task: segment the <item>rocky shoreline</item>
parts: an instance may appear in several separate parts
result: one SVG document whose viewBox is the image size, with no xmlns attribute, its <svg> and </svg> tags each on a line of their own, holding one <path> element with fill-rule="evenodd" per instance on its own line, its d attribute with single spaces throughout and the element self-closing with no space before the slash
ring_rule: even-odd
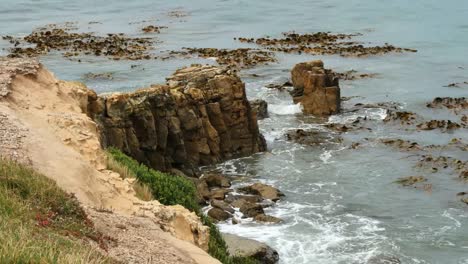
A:
<svg viewBox="0 0 468 264">
<path fill-rule="evenodd" d="M 284 33 L 281 38 L 235 38 L 250 48 L 225 49 L 211 48 L 187 48 L 169 51 L 167 55 L 154 56 L 151 52 L 158 40 L 151 37 L 135 38 L 122 34 L 97 35 L 90 33 L 77 33 L 70 29 L 52 26 L 34 31 L 25 38 L 3 37 L 13 45 L 9 58 L 0 58 L 0 98 L 7 102 L 3 106 L 9 111 L 0 112 L 0 140 L 1 154 L 24 163 L 36 164 L 45 160 L 28 156 L 25 149 L 21 123 L 10 120 L 11 113 L 23 107 L 19 102 L 29 102 L 25 108 L 52 111 L 45 102 L 28 104 L 33 99 L 20 97 L 21 92 L 11 90 L 13 80 L 35 76 L 46 70 L 36 61 L 23 58 L 41 56 L 53 51 L 59 51 L 65 57 L 78 59 L 82 56 L 101 56 L 115 60 L 135 60 L 166 59 L 186 57 L 215 58 L 219 66 L 193 65 L 179 69 L 166 79 L 165 84 L 157 84 L 128 93 L 98 94 L 81 83 L 65 84 L 48 75 L 40 80 L 39 89 L 45 82 L 54 89 L 48 96 L 63 96 L 74 105 L 72 114 L 56 116 L 47 112 L 47 122 L 59 133 L 58 137 L 68 146 L 78 151 L 76 156 L 87 156 L 88 169 L 112 185 L 129 191 L 128 183 L 104 168 L 102 150 L 112 146 L 152 169 L 189 179 L 197 189 L 197 203 L 205 207 L 206 214 L 213 222 L 239 224 L 245 217 L 259 223 L 273 225 L 283 223 L 283 219 L 265 213 L 265 208 L 273 207 L 287 197 L 276 187 L 256 182 L 233 189 L 231 177 L 220 173 L 200 170 L 200 167 L 267 151 L 267 146 L 257 121 L 268 117 L 268 103 L 260 99 L 249 101 L 246 94 L 245 85 L 238 74 L 238 70 L 277 62 L 276 52 L 299 54 L 336 55 L 347 57 L 360 57 L 418 51 L 386 44 L 381 46 L 364 45 L 354 39 L 361 34 L 337 34 L 322 32 L 301 34 L 293 32 Z M 367 115 L 340 123 L 326 122 L 327 117 L 344 113 L 357 113 L 372 109 L 384 109 L 385 117 L 381 122 L 384 126 L 412 132 L 433 131 L 447 133 L 468 128 L 467 101 L 465 97 L 438 97 L 427 103 L 426 108 L 450 111 L 450 119 L 427 119 L 416 113 L 405 110 L 400 104 L 394 102 L 342 104 L 352 99 L 341 97 L 340 82 L 376 77 L 376 73 L 359 73 L 353 70 L 340 73 L 326 68 L 321 60 L 297 63 L 292 70 L 290 80 L 276 84 L 268 84 L 267 88 L 288 91 L 294 104 L 300 105 L 303 116 L 315 116 L 319 118 L 314 124 L 321 128 L 290 130 L 281 135 L 285 140 L 301 145 L 315 146 L 333 143 L 344 144 L 343 136 L 354 131 L 373 131 L 372 120 L 367 119 Z M 348 149 L 364 148 L 368 144 L 381 144 L 418 157 L 414 167 L 433 173 L 442 170 L 449 170 L 464 184 L 468 179 L 468 161 L 436 154 L 434 150 L 454 148 L 463 151 L 467 150 L 466 143 L 456 138 L 442 146 L 429 146 L 397 138 L 365 139 L 347 144 Z M 207 250 L 207 228 L 202 226 L 198 218 L 183 209 L 170 209 L 156 205 L 144 204 L 131 213 L 150 212 L 160 218 L 157 223 L 174 236 Z M 255 258 L 262 263 L 277 263 L 280 257 L 277 251 L 262 243 L 224 234 L 231 255 Z M 411 187 L 431 193 L 433 186 L 426 175 L 399 175 L 394 182 L 405 188 Z M 79 198 L 94 205 L 110 205 L 109 198 L 101 200 L 80 189 Z M 99 221 L 122 221 L 130 224 L 134 219 L 123 216 L 109 217 L 96 210 L 92 215 Z M 145 35 L 160 34 L 165 26 L 150 25 L 140 28 Z M 92 131 L 79 131 L 82 135 L 71 137 L 77 133 L 61 130 L 76 129 L 81 125 Z M 111 74 L 91 74 L 84 77 L 112 79 Z M 459 192 L 457 196 L 462 203 L 468 204 L 467 193 Z M 184 219 L 184 231 L 177 225 L 180 217 Z M 112 228 L 102 227 L 110 232 L 120 229 L 113 224 Z M 452 83 L 447 87 L 461 87 L 464 83 Z M 133 198 L 124 202 L 133 206 L 137 203 Z M 94 183 L 89 179 L 86 188 Z M 70 183 L 63 188 L 73 189 Z M 8 98 L 21 98 L 17 101 Z"/>
</svg>

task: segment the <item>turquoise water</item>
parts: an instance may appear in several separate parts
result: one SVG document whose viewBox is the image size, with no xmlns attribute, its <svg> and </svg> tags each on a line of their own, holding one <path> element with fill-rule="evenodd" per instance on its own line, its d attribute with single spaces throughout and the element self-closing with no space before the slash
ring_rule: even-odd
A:
<svg viewBox="0 0 468 264">
<path fill-rule="evenodd" d="M 405 263 L 468 263 L 468 208 L 454 194 L 468 189 L 449 169 L 434 173 L 413 167 L 418 158 L 378 143 L 375 139 L 395 137 L 417 141 L 423 144 L 445 144 L 455 137 L 468 140 L 467 129 L 461 129 L 448 134 L 438 131 L 416 132 L 385 125 L 380 120 L 384 111 L 358 112 L 352 117 L 368 115 L 373 132 L 350 132 L 342 136 L 344 143 L 327 143 L 317 146 L 301 146 L 284 140 L 284 132 L 294 128 L 321 128 L 310 119 L 299 114 L 288 93 L 267 89 L 263 85 L 287 78 L 294 63 L 321 58 L 327 67 L 340 71 L 354 69 L 362 72 L 379 73 L 377 78 L 341 83 L 343 96 L 361 96 L 343 104 L 347 108 L 358 102 L 369 103 L 394 101 L 426 118 L 460 119 L 447 111 L 427 109 L 424 104 L 438 96 L 468 96 L 468 85 L 457 88 L 443 87 L 450 83 L 468 81 L 468 2 L 460 0 L 369 1 L 277 1 L 81 1 L 2 1 L 0 12 L 0 34 L 19 36 L 27 34 L 34 28 L 50 23 L 76 22 L 79 30 L 104 33 L 123 32 L 133 36 L 141 36 L 139 29 L 149 23 L 169 27 L 155 37 L 160 43 L 156 44 L 155 54 L 187 47 L 205 47 L 228 48 L 252 46 L 234 41 L 234 37 L 280 36 L 281 32 L 294 30 L 301 33 L 324 31 L 340 33 L 364 33 L 357 39 L 374 44 L 390 43 L 398 46 L 417 49 L 417 53 L 393 54 L 367 58 L 345 58 L 337 56 L 317 56 L 276 54 L 280 62 L 242 72 L 249 98 L 262 98 L 270 103 L 270 117 L 259 123 L 269 145 L 269 152 L 227 162 L 217 167 L 229 174 L 246 176 L 277 186 L 288 196 L 276 206 L 268 209 L 268 213 L 283 218 L 286 223 L 279 225 L 260 225 L 246 221 L 239 225 L 222 224 L 220 229 L 264 241 L 279 251 L 282 263 L 366 263 L 374 256 L 395 256 Z M 177 68 L 194 62 L 215 63 L 211 60 L 190 59 L 119 62 L 93 57 L 82 58 L 82 63 L 69 61 L 55 53 L 42 58 L 42 62 L 61 79 L 82 80 L 99 92 L 125 91 L 161 82 Z M 432 192 L 400 187 L 392 182 L 400 176 L 425 175 L 433 185 Z M 114 72 L 113 80 L 84 80 L 83 75 L 90 72 Z M 468 159 L 466 152 L 445 149 L 435 154 Z M 185 12 L 189 16 L 174 18 L 166 14 L 175 10 Z M 357 149 L 347 148 L 353 142 L 361 142 L 363 146 Z M 331 119 L 344 122 L 346 115 L 338 115 Z M 261 76 L 256 78 L 249 77 L 250 72 Z M 0 48 L 8 44 L 0 40 Z M 88 24 L 94 20 L 101 24 Z"/>
</svg>

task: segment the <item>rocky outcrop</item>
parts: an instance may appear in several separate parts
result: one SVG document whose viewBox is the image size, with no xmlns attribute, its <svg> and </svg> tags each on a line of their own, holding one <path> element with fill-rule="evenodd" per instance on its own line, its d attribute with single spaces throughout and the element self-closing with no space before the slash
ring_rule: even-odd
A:
<svg viewBox="0 0 468 264">
<path fill-rule="evenodd" d="M 0 158 L 9 158 L 22 157 L 17 162 L 23 162 L 55 181 L 59 187 L 75 196 L 85 208 L 99 231 L 116 239 L 108 248 L 109 255 L 118 262 L 127 263 L 178 263 L 171 260 L 166 262 L 160 260 L 165 257 L 174 258 L 167 254 L 157 254 L 162 251 L 184 254 L 184 259 L 192 259 L 199 263 L 219 263 L 201 249 L 208 250 L 209 228 L 203 224 L 196 214 L 179 205 L 165 206 L 154 200 L 149 202 L 138 199 L 133 187 L 134 179 L 124 178 L 117 173 L 107 169 L 106 153 L 102 151 L 98 126 L 88 115 L 89 110 L 103 109 L 103 101 L 84 85 L 77 82 L 59 81 L 36 60 L 30 59 L 7 59 L 0 56 L 0 89 L 5 92 L 0 96 Z M 142 255 L 143 249 L 151 249 L 151 253 Z"/>
<path fill-rule="evenodd" d="M 255 259 L 264 264 L 274 264 L 279 262 L 279 256 L 277 251 L 265 244 L 257 241 L 245 238 L 230 234 L 221 234 L 226 242 L 230 255 L 240 257 L 250 257 Z"/>
<path fill-rule="evenodd" d="M 211 164 L 228 159 L 251 154 L 266 150 L 266 143 L 258 128 L 256 114 L 252 110 L 246 97 L 245 86 L 236 74 L 224 68 L 211 66 L 194 65 L 191 67 L 180 69 L 167 79 L 167 85 L 156 85 L 132 93 L 116 94 L 101 97 L 90 95 L 93 100 L 88 106 L 88 112 L 100 125 L 103 132 L 102 141 L 105 146 L 115 146 L 139 161 L 161 171 L 167 171 L 173 168 L 177 168 L 188 174 L 192 174 L 197 166 Z"/>
<path fill-rule="evenodd" d="M 316 61 L 306 62 L 297 64 L 291 71 L 292 81 L 294 88 L 291 94 L 295 103 L 301 103 L 304 114 L 311 114 L 320 116 L 324 116 L 338 113 L 340 110 L 340 103 L 341 105 L 339 82 L 337 77 L 331 70 L 325 69 L 322 61 L 318 60 Z"/>
</svg>

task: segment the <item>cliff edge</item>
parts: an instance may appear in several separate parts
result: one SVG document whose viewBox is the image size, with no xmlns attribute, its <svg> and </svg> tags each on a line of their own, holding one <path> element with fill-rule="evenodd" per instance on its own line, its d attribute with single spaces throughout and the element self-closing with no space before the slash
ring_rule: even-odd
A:
<svg viewBox="0 0 468 264">
<path fill-rule="evenodd" d="M 59 186 L 66 191 L 74 194 L 87 209 L 88 213 L 100 231 L 116 239 L 116 243 L 107 252 L 111 257 L 123 262 L 142 263 L 220 263 L 205 252 L 208 246 L 209 234 L 208 228 L 202 224 L 197 216 L 181 206 L 165 206 L 156 201 L 146 202 L 137 199 L 130 179 L 122 179 L 118 173 L 107 169 L 107 157 L 101 146 L 101 131 L 96 123 L 88 115 L 88 108 L 95 93 L 81 83 L 58 80 L 37 61 L 33 59 L 14 59 L 0 58 L 0 156 L 29 165 L 39 172 L 56 181 Z"/>
</svg>

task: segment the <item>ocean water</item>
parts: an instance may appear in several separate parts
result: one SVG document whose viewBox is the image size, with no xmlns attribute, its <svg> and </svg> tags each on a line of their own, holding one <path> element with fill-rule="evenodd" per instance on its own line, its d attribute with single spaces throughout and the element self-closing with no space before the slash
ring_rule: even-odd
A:
<svg viewBox="0 0 468 264">
<path fill-rule="evenodd" d="M 253 238 L 265 242 L 280 252 L 280 263 L 291 264 L 368 263 L 371 259 L 396 257 L 403 263 L 468 263 L 468 206 L 460 202 L 455 193 L 468 190 L 468 186 L 457 179 L 457 174 L 447 169 L 435 172 L 413 167 L 418 158 L 376 142 L 382 138 L 399 138 L 417 141 L 423 145 L 446 144 L 453 138 L 468 140 L 466 128 L 443 134 L 439 130 L 418 132 L 383 124 L 384 110 L 378 109 L 332 116 L 328 122 L 347 122 L 359 116 L 367 116 L 373 130 L 349 132 L 341 135 L 342 142 L 331 141 L 315 146 L 305 146 L 286 141 L 285 132 L 298 128 L 322 129 L 315 118 L 301 115 L 299 106 L 293 104 L 288 93 L 264 88 L 266 84 L 284 80 L 295 63 L 315 59 L 322 59 L 327 67 L 338 71 L 353 70 L 379 74 L 376 78 L 341 82 L 342 96 L 360 96 L 344 103 L 346 109 L 356 103 L 399 102 L 404 109 L 416 112 L 426 118 L 460 119 L 447 111 L 428 109 L 425 104 L 436 96 L 468 97 L 468 84 L 459 88 L 444 86 L 450 83 L 468 81 L 468 0 L 416 0 L 412 1 L 352 0 L 297 0 L 293 1 L 265 0 L 134 1 L 0 0 L 0 35 L 24 36 L 35 28 L 51 23 L 75 22 L 80 32 L 116 33 L 121 32 L 140 37 L 140 27 L 151 24 L 169 27 L 155 37 L 159 41 L 153 53 L 158 54 L 184 47 L 212 47 L 221 48 L 252 47 L 235 41 L 234 37 L 280 36 L 282 32 L 295 30 L 300 33 L 327 31 L 338 33 L 364 33 L 358 39 L 366 43 L 379 44 L 388 43 L 403 47 L 417 49 L 417 53 L 391 54 L 365 58 L 345 58 L 337 56 L 294 55 L 278 53 L 278 63 L 242 71 L 241 75 L 246 84 L 249 99 L 260 98 L 269 102 L 270 117 L 259 122 L 270 151 L 216 165 L 217 169 L 238 178 L 236 185 L 259 181 L 275 185 L 286 194 L 286 198 L 266 211 L 286 221 L 278 225 L 262 225 L 246 220 L 238 225 L 220 224 L 221 230 Z M 84 57 L 81 63 L 70 61 L 53 53 L 41 58 L 42 62 L 61 79 L 81 80 L 98 92 L 127 91 L 161 82 L 177 68 L 193 63 L 216 63 L 212 60 L 198 59 L 156 60 L 132 62 L 108 60 L 104 58 Z M 432 192 L 400 187 L 393 183 L 399 176 L 425 175 L 433 186 Z M 82 75 L 89 73 L 113 72 L 113 80 L 85 80 Z M 468 159 L 466 152 L 443 149 L 434 154 Z M 174 10 L 188 14 L 184 17 L 174 18 L 166 14 Z M 351 142 L 362 142 L 362 147 L 349 149 Z M 0 49 L 9 44 L 0 39 Z M 0 55 L 8 54 L 6 50 L 0 50 Z M 261 77 L 249 77 L 252 72 Z"/>
</svg>

